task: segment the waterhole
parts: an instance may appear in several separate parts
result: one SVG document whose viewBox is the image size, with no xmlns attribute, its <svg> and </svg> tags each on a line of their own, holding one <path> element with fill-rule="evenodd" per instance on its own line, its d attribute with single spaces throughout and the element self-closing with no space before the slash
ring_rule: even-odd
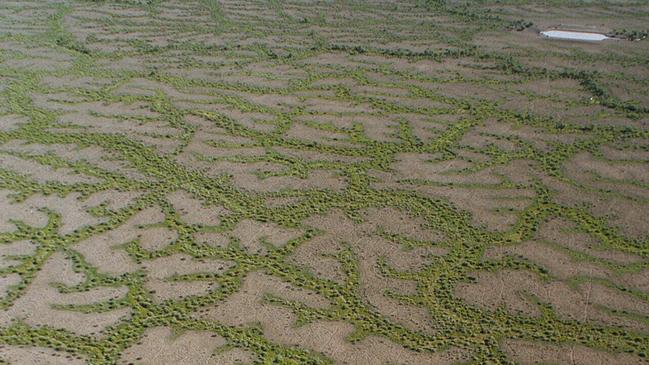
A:
<svg viewBox="0 0 649 365">
<path fill-rule="evenodd" d="M 565 40 L 585 41 L 589 41 L 593 42 L 602 41 L 610 38 L 605 35 L 600 33 L 586 32 L 570 31 L 562 30 L 550 30 L 546 31 L 542 31 L 540 34 L 544 37 L 552 39 Z"/>
</svg>

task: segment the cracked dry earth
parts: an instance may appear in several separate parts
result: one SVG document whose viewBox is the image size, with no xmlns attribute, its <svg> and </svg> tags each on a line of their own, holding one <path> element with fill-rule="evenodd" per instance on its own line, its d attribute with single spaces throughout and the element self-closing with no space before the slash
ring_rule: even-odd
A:
<svg viewBox="0 0 649 365">
<path fill-rule="evenodd" d="M 649 4 L 643 1 L 590 2 L 480 1 L 468 6 L 456 1 L 373 1 L 297 2 L 220 0 L 24 1 L 0 1 L 0 362 L 11 364 L 569 364 L 649 364 L 649 41 L 621 39 L 648 30 Z M 542 40 L 537 31 L 560 23 L 593 26 L 621 37 L 597 44 Z"/>
</svg>

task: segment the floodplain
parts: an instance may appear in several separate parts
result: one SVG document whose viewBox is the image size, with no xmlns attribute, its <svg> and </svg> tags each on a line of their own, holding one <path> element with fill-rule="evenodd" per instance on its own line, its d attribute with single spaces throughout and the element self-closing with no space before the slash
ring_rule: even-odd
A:
<svg viewBox="0 0 649 365">
<path fill-rule="evenodd" d="M 647 1 L 416 0 L 394 1 L 160 0 L 9 0 L 0 2 L 0 364 L 363 364 L 649 364 L 649 20 Z M 548 39 L 541 31 L 604 34 L 608 39 L 592 42 Z"/>
</svg>

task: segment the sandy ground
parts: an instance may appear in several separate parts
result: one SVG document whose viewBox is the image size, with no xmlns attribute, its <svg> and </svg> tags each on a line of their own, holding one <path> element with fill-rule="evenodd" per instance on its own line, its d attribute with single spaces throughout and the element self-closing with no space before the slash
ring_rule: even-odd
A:
<svg viewBox="0 0 649 365">
<path fill-rule="evenodd" d="M 649 120 L 648 5 L 641 2 L 568 2 L 551 6 L 532 1 L 484 1 L 468 6 L 458 1 L 397 1 L 327 2 L 211 0 L 19 1 L 0 2 L 0 363 L 17 364 L 508 364 L 648 364 L 649 352 Z M 539 31 L 554 28 L 606 33 L 615 38 L 600 42 L 552 41 L 539 36 Z"/>
</svg>

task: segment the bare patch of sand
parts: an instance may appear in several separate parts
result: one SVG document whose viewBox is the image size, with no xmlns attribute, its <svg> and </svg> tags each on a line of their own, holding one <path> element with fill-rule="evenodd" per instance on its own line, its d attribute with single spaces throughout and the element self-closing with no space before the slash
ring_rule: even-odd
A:
<svg viewBox="0 0 649 365">
<path fill-rule="evenodd" d="M 0 268 L 4 268 L 8 267 L 13 266 L 21 262 L 14 257 L 18 256 L 25 256 L 30 255 L 35 252 L 36 248 L 35 244 L 28 240 L 23 240 L 21 241 L 17 241 L 0 245 Z"/>
<path fill-rule="evenodd" d="M 619 251 L 604 248 L 595 238 L 585 233 L 579 232 L 575 224 L 566 220 L 558 219 L 554 219 L 541 225 L 538 234 L 542 238 L 550 241 L 562 246 L 591 255 L 595 257 L 615 262 L 621 264 L 629 264 L 641 261 L 641 257 Z"/>
<path fill-rule="evenodd" d="M 124 308 L 106 311 L 101 313 L 86 313 L 55 309 L 52 305 L 76 305 L 98 303 L 116 299 L 124 296 L 127 291 L 126 287 L 113 288 L 109 287 L 90 289 L 89 291 L 65 294 L 58 291 L 52 284 L 60 283 L 68 286 L 78 284 L 83 281 L 84 275 L 73 272 L 71 263 L 62 253 L 55 253 L 46 262 L 31 283 L 23 295 L 15 301 L 7 311 L 0 312 L 0 323 L 6 325 L 18 319 L 32 326 L 48 326 L 65 329 L 80 335 L 97 335 L 108 326 L 115 324 L 130 315 L 130 308 Z"/>
<path fill-rule="evenodd" d="M 127 191 L 105 190 L 90 195 L 84 202 L 87 207 L 94 207 L 103 204 L 109 209 L 114 210 L 119 210 L 125 208 L 133 202 L 137 198 L 141 196 L 143 192 L 135 191 Z"/>
<path fill-rule="evenodd" d="M 512 359 L 518 363 L 526 365 L 552 363 L 552 364 L 579 365 L 606 365 L 610 364 L 629 365 L 636 365 L 647 364 L 647 361 L 641 359 L 635 356 L 626 354 L 613 354 L 600 351 L 583 346 L 555 345 L 539 342 L 534 342 L 522 340 L 505 340 L 502 346 L 504 350 Z"/>
<path fill-rule="evenodd" d="M 178 237 L 178 233 L 174 230 L 164 227 L 153 227 L 142 231 L 138 236 L 140 246 L 144 249 L 148 251 L 155 251 L 160 250 L 164 248 L 175 241 Z"/>
<path fill-rule="evenodd" d="M 232 233 L 239 240 L 239 244 L 251 252 L 259 254 L 268 252 L 262 243 L 266 242 L 276 247 L 280 247 L 284 245 L 290 240 L 299 237 L 301 233 L 299 230 L 283 228 L 271 223 L 263 223 L 251 220 L 243 220 L 237 224 Z"/>
<path fill-rule="evenodd" d="M 202 281 L 198 280 L 194 281 L 185 280 L 179 281 L 173 280 L 175 276 L 187 275 L 204 273 L 215 274 L 222 273 L 233 265 L 232 263 L 220 260 L 210 259 L 196 259 L 184 254 L 175 254 L 170 256 L 158 258 L 153 260 L 144 262 L 141 267 L 147 274 L 147 279 L 145 285 L 156 302 L 172 299 L 173 300 L 181 299 L 190 296 L 201 295 L 205 295 L 214 289 L 219 286 L 210 281 Z"/>
<path fill-rule="evenodd" d="M 4 344 L 0 344 L 0 359 L 8 362 L 8 364 L 35 365 L 82 365 L 87 363 L 82 357 L 69 354 L 65 352 L 42 347 L 8 345 Z"/>
<path fill-rule="evenodd" d="M 11 131 L 17 129 L 22 125 L 29 122 L 29 120 L 23 116 L 15 115 L 4 115 L 0 116 L 0 131 Z"/>
<path fill-rule="evenodd" d="M 457 286 L 455 290 L 456 295 L 474 305 L 491 310 L 501 308 L 531 316 L 536 316 L 540 314 L 539 309 L 525 295 L 532 294 L 538 298 L 541 302 L 550 304 L 560 317 L 567 319 L 616 326 L 621 326 L 632 330 L 645 332 L 649 331 L 649 327 L 643 322 L 626 316 L 616 315 L 602 308 L 607 308 L 621 312 L 627 311 L 645 316 L 649 311 L 649 305 L 643 301 L 619 290 L 615 290 L 590 282 L 585 282 L 576 289 L 561 281 L 544 282 L 530 272 L 504 270 L 495 273 L 481 272 L 476 274 L 477 280 L 475 284 L 462 284 Z"/>
<path fill-rule="evenodd" d="M 10 155 L 0 154 L 0 165 L 4 168 L 15 172 L 22 175 L 27 175 L 40 182 L 47 182 L 52 181 L 66 184 L 83 183 L 98 183 L 100 180 L 94 177 L 82 175 L 75 172 L 68 168 L 55 168 L 37 163 L 37 162 Z"/>
<path fill-rule="evenodd" d="M 30 226 L 44 228 L 48 221 L 46 213 L 39 212 L 32 207 L 30 207 L 22 203 L 16 204 L 11 197 L 15 192 L 7 190 L 2 190 L 0 193 L 0 231 L 5 232 L 13 231 L 16 229 L 15 224 L 11 221 L 19 221 Z"/>
<path fill-rule="evenodd" d="M 613 277 L 613 273 L 608 269 L 594 263 L 582 262 L 576 261 L 566 253 L 556 249 L 549 245 L 540 242 L 530 241 L 513 246 L 503 247 L 495 247 L 487 249 L 485 253 L 485 258 L 492 259 L 497 259 L 507 255 L 523 257 L 549 270 L 550 273 L 561 279 L 568 279 L 573 277 L 586 276 L 597 278 L 609 278 Z"/>
<path fill-rule="evenodd" d="M 212 259 L 195 259 L 190 256 L 183 254 L 175 254 L 171 256 L 158 258 L 143 264 L 144 269 L 148 272 L 148 276 L 152 278 L 159 279 L 168 278 L 177 275 L 185 275 L 195 273 L 207 272 L 212 273 L 221 273 L 233 264 L 224 261 Z"/>
<path fill-rule="evenodd" d="M 112 230 L 99 235 L 95 235 L 75 245 L 73 248 L 83 254 L 87 262 L 95 266 L 101 272 L 116 274 L 120 274 L 137 270 L 137 266 L 121 246 L 136 239 L 144 232 L 145 228 L 141 228 L 138 226 L 158 223 L 164 221 L 164 215 L 158 207 L 152 207 L 138 213 L 132 217 L 126 222 L 120 226 Z"/>
<path fill-rule="evenodd" d="M 421 247 L 407 251 L 377 235 L 379 226 L 386 232 L 399 233 L 406 233 L 406 237 L 432 241 L 442 238 L 438 233 L 426 228 L 421 220 L 410 217 L 405 213 L 394 209 L 370 209 L 363 212 L 364 223 L 356 224 L 339 211 L 334 211 L 322 216 L 315 216 L 304 222 L 325 232 L 297 248 L 290 259 L 295 262 L 308 268 L 316 274 L 332 280 L 341 281 L 345 279 L 338 261 L 331 257 L 347 245 L 351 247 L 358 259 L 360 278 L 359 294 L 373 306 L 389 318 L 409 328 L 420 331 L 434 331 L 434 325 L 426 309 L 400 302 L 387 296 L 386 291 L 407 295 L 417 294 L 416 282 L 389 278 L 381 273 L 377 261 L 384 258 L 391 267 L 400 271 L 419 271 L 429 262 L 432 255 L 440 255 L 446 253 L 444 249 L 429 247 Z"/>
<path fill-rule="evenodd" d="M 60 233 L 63 235 L 69 234 L 85 226 L 92 226 L 106 221 L 105 218 L 94 217 L 85 210 L 85 206 L 79 198 L 80 194 L 76 193 L 72 193 L 63 198 L 55 196 L 50 196 L 34 195 L 29 198 L 23 203 L 35 211 L 46 208 L 60 214 L 61 218 L 61 224 Z"/>
<path fill-rule="evenodd" d="M 215 226 L 219 224 L 221 220 L 220 217 L 227 213 L 227 210 L 222 207 L 206 206 L 200 201 L 195 199 L 188 193 L 182 190 L 178 190 L 168 195 L 167 198 L 170 202 L 183 221 L 189 224 L 198 224 L 202 225 Z"/>
<path fill-rule="evenodd" d="M 319 321 L 295 327 L 296 316 L 287 308 L 269 304 L 264 301 L 264 295 L 269 294 L 289 300 L 299 301 L 315 308 L 327 307 L 327 301 L 313 293 L 302 291 L 275 278 L 263 274 L 251 273 L 244 281 L 241 290 L 227 299 L 224 303 L 220 304 L 206 312 L 201 316 L 228 324 L 239 326 L 260 323 L 264 333 L 270 340 L 287 345 L 305 347 L 323 353 L 341 364 L 443 364 L 456 362 L 464 358 L 460 352 L 452 350 L 434 354 L 413 352 L 385 339 L 371 336 L 353 344 L 344 339 L 353 332 L 353 326 L 344 322 L 329 322 Z"/>
<path fill-rule="evenodd" d="M 227 344 L 224 338 L 209 332 L 195 331 L 183 331 L 176 333 L 169 327 L 156 327 L 147 330 L 141 340 L 135 345 L 125 350 L 118 364 L 123 365 L 134 363 L 144 365 L 174 365 L 178 364 L 189 365 L 220 364 L 229 365 L 252 362 L 253 358 L 249 352 L 236 348 L 223 351 L 218 350 Z"/>
</svg>

